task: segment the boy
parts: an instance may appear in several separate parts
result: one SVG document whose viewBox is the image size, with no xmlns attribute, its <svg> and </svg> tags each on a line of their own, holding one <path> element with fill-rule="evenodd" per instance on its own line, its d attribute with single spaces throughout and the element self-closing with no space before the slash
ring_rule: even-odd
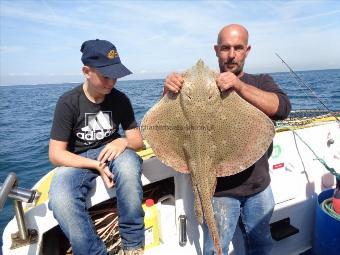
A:
<svg viewBox="0 0 340 255">
<path fill-rule="evenodd" d="M 71 243 L 73 254 L 107 254 L 106 247 L 97 234 L 86 207 L 86 196 L 94 185 L 96 177 L 100 175 L 107 188 L 116 187 L 117 207 L 119 215 L 119 227 L 124 254 L 143 254 L 144 236 L 144 213 L 141 205 L 143 195 L 141 179 L 141 171 L 142 159 L 134 152 L 143 146 L 142 137 L 134 117 L 134 113 L 130 102 L 126 95 L 114 88 L 117 79 L 132 74 L 121 62 L 115 46 L 111 42 L 96 39 L 83 42 L 81 47 L 83 67 L 82 69 L 85 79 L 83 84 L 67 92 L 60 97 L 56 105 L 49 146 L 49 158 L 52 163 L 59 166 L 52 181 L 49 196 L 49 206 L 63 231 Z M 125 138 L 121 137 L 118 132 L 120 124 L 125 132 Z"/>
</svg>

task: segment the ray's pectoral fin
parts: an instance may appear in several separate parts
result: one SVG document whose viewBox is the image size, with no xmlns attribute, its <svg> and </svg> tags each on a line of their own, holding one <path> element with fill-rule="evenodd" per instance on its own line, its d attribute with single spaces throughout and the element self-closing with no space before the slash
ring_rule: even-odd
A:
<svg viewBox="0 0 340 255">
<path fill-rule="evenodd" d="M 219 120 L 215 124 L 216 130 L 219 130 L 219 135 L 213 136 L 216 137 L 214 143 L 219 149 L 217 152 L 217 158 L 216 173 L 217 177 L 226 176 L 236 174 L 248 168 L 264 155 L 272 141 L 275 131 L 272 121 L 262 112 L 244 100 L 236 92 L 232 92 L 222 100 L 223 109 L 235 108 L 239 110 L 235 111 L 221 111 L 219 114 Z"/>
<path fill-rule="evenodd" d="M 186 130 L 187 125 L 187 121 L 185 117 L 178 101 L 180 99 L 171 93 L 166 94 L 159 102 L 150 109 L 144 117 L 141 126 L 141 130 L 143 135 L 147 140 L 157 156 L 161 161 L 175 169 L 177 171 L 183 173 L 190 173 L 185 158 L 183 146 L 183 141 L 188 134 Z"/>
</svg>

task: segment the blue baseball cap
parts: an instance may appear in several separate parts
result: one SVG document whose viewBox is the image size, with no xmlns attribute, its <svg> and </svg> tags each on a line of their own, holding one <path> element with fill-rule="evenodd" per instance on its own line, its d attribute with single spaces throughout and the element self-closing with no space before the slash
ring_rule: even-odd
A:
<svg viewBox="0 0 340 255">
<path fill-rule="evenodd" d="M 109 41 L 96 39 L 97 40 L 89 40 L 84 42 L 81 47 L 80 51 L 83 53 L 81 59 L 83 64 L 96 69 L 105 77 L 111 78 L 113 79 L 120 78 L 133 73 L 123 65 L 120 60 L 116 47 Z"/>
</svg>

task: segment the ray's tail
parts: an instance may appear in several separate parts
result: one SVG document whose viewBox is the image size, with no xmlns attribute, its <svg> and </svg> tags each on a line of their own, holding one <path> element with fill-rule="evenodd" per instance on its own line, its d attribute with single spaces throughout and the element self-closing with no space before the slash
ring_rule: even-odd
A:
<svg viewBox="0 0 340 255">
<path fill-rule="evenodd" d="M 220 241 L 219 234 L 215 219 L 214 214 L 212 203 L 212 196 L 210 196 L 210 192 L 202 192 L 202 190 L 198 189 L 196 189 L 195 196 L 195 207 L 197 218 L 200 224 L 203 224 L 203 219 L 204 217 L 206 223 L 209 230 L 210 235 L 213 241 L 215 249 L 218 255 L 222 255 L 222 249 Z M 196 197 L 197 195 L 198 199 Z M 199 201 L 199 203 L 196 202 Z"/>
</svg>

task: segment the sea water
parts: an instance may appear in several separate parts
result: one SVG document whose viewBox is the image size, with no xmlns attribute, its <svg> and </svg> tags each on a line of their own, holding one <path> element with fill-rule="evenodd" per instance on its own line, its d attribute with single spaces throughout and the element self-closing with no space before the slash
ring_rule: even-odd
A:
<svg viewBox="0 0 340 255">
<path fill-rule="evenodd" d="M 18 178 L 20 187 L 30 188 L 43 176 L 54 167 L 48 162 L 48 142 L 55 104 L 60 95 L 80 84 L 42 84 L 40 85 L 30 85 L 0 86 L 0 182 L 4 181 L 8 173 L 12 171 L 16 173 Z M 340 69 L 329 70 L 309 71 L 297 72 L 303 81 L 319 96 L 329 109 L 340 111 Z M 164 80 L 158 80 L 118 81 L 117 88 L 127 94 L 132 103 L 138 123 L 141 121 L 146 111 L 160 99 L 162 92 Z M 324 109 L 312 95 L 306 89 L 299 86 L 289 73 L 273 73 L 273 78 L 288 95 L 292 103 L 294 109 Z M 13 202 L 8 199 L 0 215 L 0 248 L 2 245 L 2 235 L 7 222 L 14 216 Z"/>
</svg>

